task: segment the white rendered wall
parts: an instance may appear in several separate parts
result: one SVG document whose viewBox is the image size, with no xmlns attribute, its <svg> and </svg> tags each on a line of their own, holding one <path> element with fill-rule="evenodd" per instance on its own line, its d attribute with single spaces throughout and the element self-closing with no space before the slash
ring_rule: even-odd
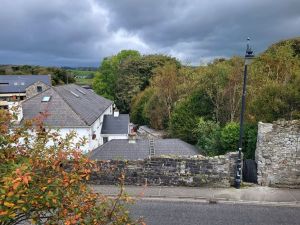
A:
<svg viewBox="0 0 300 225">
<path fill-rule="evenodd" d="M 78 142 L 81 138 L 86 137 L 87 139 L 87 143 L 83 146 L 81 148 L 83 153 L 86 153 L 93 149 L 90 149 L 90 138 L 91 128 L 87 127 L 85 128 L 60 128 L 59 131 L 59 135 L 60 133 L 61 137 L 64 137 L 69 133 L 73 131 L 75 131 L 77 135 L 73 142 L 74 143 Z"/>
<path fill-rule="evenodd" d="M 103 123 L 104 115 L 112 115 L 113 111 L 112 105 L 110 105 L 98 119 L 92 124 L 90 132 L 91 132 L 89 136 L 89 142 L 90 144 L 89 149 L 92 150 L 103 144 L 103 140 L 101 136 L 101 132 Z M 96 136 L 96 137 L 93 141 L 92 137 L 94 133 Z"/>
</svg>

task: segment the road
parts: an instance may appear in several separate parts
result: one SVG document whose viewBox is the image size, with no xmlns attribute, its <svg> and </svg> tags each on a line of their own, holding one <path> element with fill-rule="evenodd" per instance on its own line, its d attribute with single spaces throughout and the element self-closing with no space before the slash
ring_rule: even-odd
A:
<svg viewBox="0 0 300 225">
<path fill-rule="evenodd" d="M 159 200 L 139 200 L 135 205 L 131 206 L 131 212 L 133 217 L 136 218 L 143 216 L 147 225 L 227 225 L 300 225 L 300 207 L 274 206 L 269 206 L 257 205 L 220 203 L 212 204 L 200 202 L 196 202 Z"/>
</svg>

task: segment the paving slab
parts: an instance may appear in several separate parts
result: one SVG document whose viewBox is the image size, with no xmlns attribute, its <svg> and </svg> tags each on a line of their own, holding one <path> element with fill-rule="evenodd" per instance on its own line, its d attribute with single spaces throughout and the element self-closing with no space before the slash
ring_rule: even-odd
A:
<svg viewBox="0 0 300 225">
<path fill-rule="evenodd" d="M 232 188 L 205 188 L 183 187 L 171 187 L 149 186 L 146 187 L 142 186 L 125 186 L 125 192 L 133 197 L 142 198 L 153 198 L 192 199 L 205 199 L 209 201 L 213 200 L 220 201 L 246 202 L 265 203 L 279 203 L 277 204 L 286 203 L 296 204 L 300 205 L 300 189 L 286 189 L 265 187 L 257 186 L 238 189 Z M 100 192 L 106 195 L 115 196 L 120 192 L 120 187 L 111 185 L 90 185 L 96 192 Z"/>
</svg>

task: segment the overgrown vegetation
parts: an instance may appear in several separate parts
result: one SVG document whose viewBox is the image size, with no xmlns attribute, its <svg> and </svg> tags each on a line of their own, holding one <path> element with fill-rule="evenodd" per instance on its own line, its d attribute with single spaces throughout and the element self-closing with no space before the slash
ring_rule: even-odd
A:
<svg viewBox="0 0 300 225">
<path fill-rule="evenodd" d="M 57 131 L 45 129 L 42 124 L 43 116 L 27 122 L 22 127 L 15 127 L 9 122 L 12 118 L 8 111 L 0 110 L 0 225 L 7 225 L 19 224 L 25 221 L 35 224 L 121 224 L 132 224 L 127 210 L 124 205 L 131 201 L 129 197 L 124 194 L 122 189 L 119 196 L 115 199 L 111 199 L 103 195 L 94 193 L 87 185 L 86 182 L 89 178 L 91 171 L 95 169 L 95 164 L 81 153 L 80 147 L 84 144 L 85 140 L 81 140 L 77 143 L 74 143 L 75 133 L 71 133 L 62 138 Z"/>
<path fill-rule="evenodd" d="M 32 74 L 37 75 L 46 75 L 50 74 L 51 76 L 52 81 L 52 85 L 57 85 L 76 82 L 75 81 L 74 76 L 68 71 L 65 70 L 65 69 L 54 67 L 30 66 L 32 65 L 0 65 L 0 75 L 28 75 Z"/>
<path fill-rule="evenodd" d="M 171 137 L 178 137 L 192 144 L 196 144 L 209 155 L 216 155 L 237 149 L 238 130 L 244 61 L 241 57 L 233 57 L 229 59 L 217 59 L 208 65 L 195 67 L 184 66 L 172 57 L 160 55 L 140 55 L 138 51 L 125 50 L 114 56 L 104 59 L 94 81 L 93 86 L 97 93 L 114 100 L 118 108 L 125 113 L 130 112 L 132 121 L 138 124 L 147 124 L 154 128 L 168 130 Z M 282 118 L 289 120 L 300 119 L 300 38 L 280 42 L 273 45 L 263 53 L 257 56 L 250 66 L 247 87 L 247 97 L 246 126 L 244 134 L 245 146 L 243 150 L 247 158 L 253 158 L 254 154 L 258 121 L 269 122 Z"/>
</svg>

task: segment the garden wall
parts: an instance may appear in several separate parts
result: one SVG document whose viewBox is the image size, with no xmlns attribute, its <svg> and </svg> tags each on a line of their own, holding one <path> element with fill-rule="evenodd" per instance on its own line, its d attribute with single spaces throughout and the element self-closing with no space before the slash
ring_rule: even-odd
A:
<svg viewBox="0 0 300 225">
<path fill-rule="evenodd" d="M 218 187 L 228 187 L 233 185 L 237 158 L 237 153 L 227 153 L 226 155 L 211 157 L 198 156 L 196 157 L 171 157 L 166 156 L 155 157 L 150 159 L 131 161 L 112 160 L 108 161 L 96 161 L 99 167 L 99 171 L 94 171 L 91 176 L 90 183 L 95 184 L 117 184 L 122 173 L 125 175 L 125 184 L 134 185 L 138 185 L 173 186 L 188 186 L 199 187 L 203 186 Z"/>
<path fill-rule="evenodd" d="M 277 121 L 272 124 L 270 123 L 258 123 L 258 131 L 256 155 L 258 182 L 259 184 L 268 186 L 281 187 L 300 188 L 300 120 L 287 121 L 281 120 L 283 121 Z"/>
</svg>

